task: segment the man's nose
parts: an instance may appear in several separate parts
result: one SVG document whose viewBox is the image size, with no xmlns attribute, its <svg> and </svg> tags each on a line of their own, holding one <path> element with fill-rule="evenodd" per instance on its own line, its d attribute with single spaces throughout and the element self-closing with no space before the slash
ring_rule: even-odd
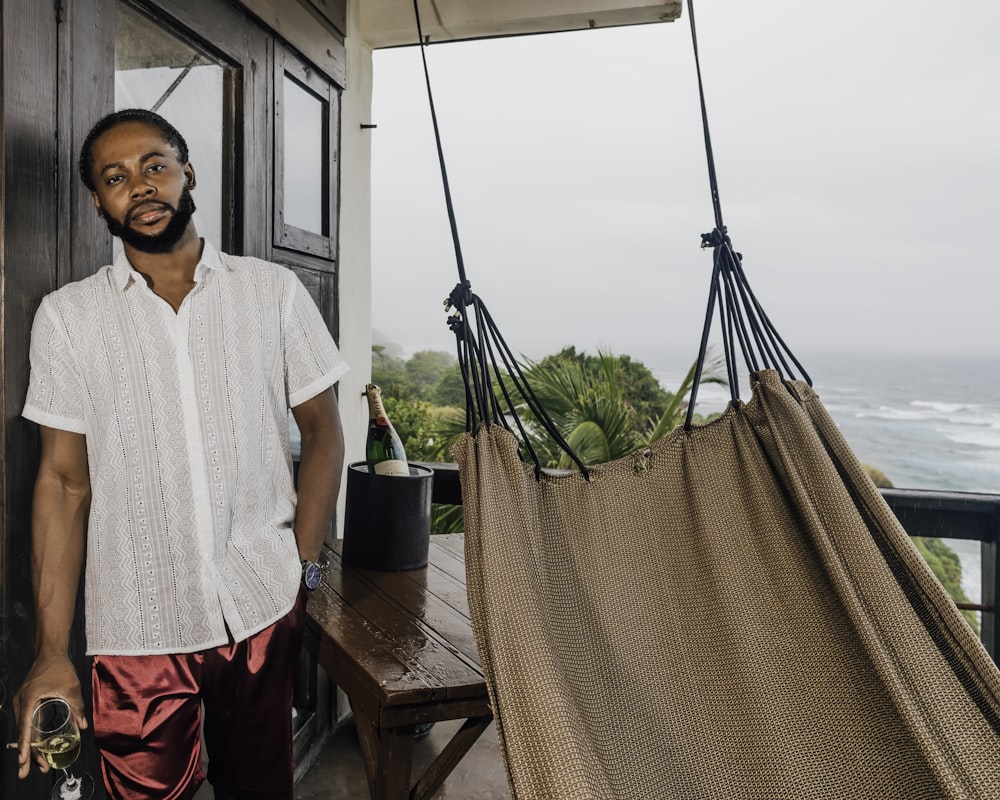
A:
<svg viewBox="0 0 1000 800">
<path fill-rule="evenodd" d="M 155 192 L 155 188 L 141 174 L 132 179 L 130 187 L 130 195 L 133 199 L 147 196 Z"/>
</svg>

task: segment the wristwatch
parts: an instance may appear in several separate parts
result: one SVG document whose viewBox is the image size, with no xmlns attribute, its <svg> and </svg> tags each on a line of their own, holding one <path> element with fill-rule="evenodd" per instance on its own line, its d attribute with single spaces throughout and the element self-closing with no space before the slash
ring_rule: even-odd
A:
<svg viewBox="0 0 1000 800">
<path fill-rule="evenodd" d="M 318 563 L 306 559 L 302 559 L 302 583 L 308 591 L 312 591 L 317 588 L 322 578 L 322 570 Z"/>
</svg>

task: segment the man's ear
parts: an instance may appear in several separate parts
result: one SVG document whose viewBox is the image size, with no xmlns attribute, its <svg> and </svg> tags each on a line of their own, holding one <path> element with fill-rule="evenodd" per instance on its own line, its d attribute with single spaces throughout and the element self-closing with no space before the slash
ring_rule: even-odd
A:
<svg viewBox="0 0 1000 800">
<path fill-rule="evenodd" d="M 97 214 L 99 218 L 104 218 L 104 211 L 101 205 L 96 191 L 92 191 L 91 194 L 92 198 Z"/>
<path fill-rule="evenodd" d="M 194 169 L 190 162 L 189 162 L 183 166 L 183 171 L 187 178 L 187 188 L 192 189 L 196 188 L 196 178 Z"/>
</svg>

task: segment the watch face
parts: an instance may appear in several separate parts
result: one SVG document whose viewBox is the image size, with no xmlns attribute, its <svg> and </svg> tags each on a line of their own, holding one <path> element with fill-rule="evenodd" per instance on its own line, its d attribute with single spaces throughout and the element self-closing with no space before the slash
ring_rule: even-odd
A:
<svg viewBox="0 0 1000 800">
<path fill-rule="evenodd" d="M 318 564 L 311 562 L 307 562 L 303 569 L 303 583 L 308 590 L 313 590 L 318 586 L 321 581 L 322 575 L 321 569 Z"/>
</svg>

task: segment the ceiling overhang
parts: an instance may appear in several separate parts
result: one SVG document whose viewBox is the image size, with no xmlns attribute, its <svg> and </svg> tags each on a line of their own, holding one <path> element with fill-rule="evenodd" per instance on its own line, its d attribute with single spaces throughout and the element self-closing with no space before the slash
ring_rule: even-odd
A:
<svg viewBox="0 0 1000 800">
<path fill-rule="evenodd" d="M 674 21 L 681 15 L 682 0 L 540 0 L 420 0 L 421 25 L 425 38 L 431 42 L 451 41 L 643 24 Z M 363 0 L 358 6 L 361 36 L 370 47 L 376 48 L 415 44 L 418 40 L 412 0 Z"/>
</svg>

